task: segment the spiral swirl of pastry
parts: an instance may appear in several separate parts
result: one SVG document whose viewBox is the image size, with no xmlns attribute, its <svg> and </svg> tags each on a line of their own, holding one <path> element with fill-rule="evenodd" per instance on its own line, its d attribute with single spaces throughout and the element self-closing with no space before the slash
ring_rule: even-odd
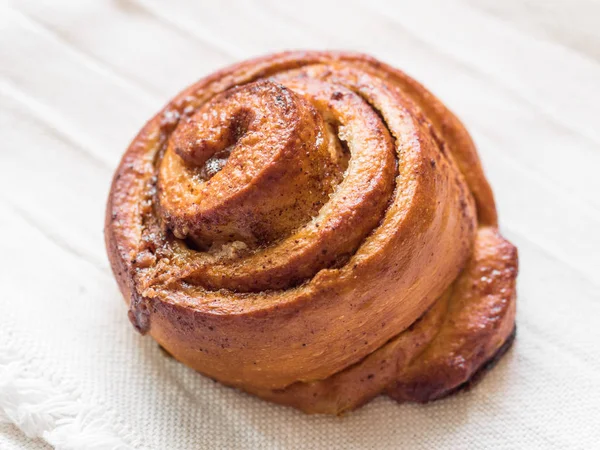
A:
<svg viewBox="0 0 600 450">
<path fill-rule="evenodd" d="M 399 400 L 427 401 L 446 394 L 463 384 L 507 346 L 514 328 L 515 281 L 517 268 L 516 249 L 498 234 L 494 201 L 472 141 L 460 122 L 429 92 L 403 73 L 365 55 L 329 52 L 287 52 L 243 62 L 211 75 L 182 92 L 143 128 L 125 154 L 115 176 L 107 208 L 106 239 L 113 270 L 130 307 L 129 317 L 138 331 L 151 334 L 172 356 L 210 377 L 268 399 L 313 412 L 339 413 L 353 408 L 384 392 Z"/>
</svg>

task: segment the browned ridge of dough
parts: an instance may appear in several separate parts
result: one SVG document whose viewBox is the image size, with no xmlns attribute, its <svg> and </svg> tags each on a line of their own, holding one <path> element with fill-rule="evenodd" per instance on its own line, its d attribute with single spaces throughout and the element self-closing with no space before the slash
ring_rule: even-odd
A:
<svg viewBox="0 0 600 450">
<path fill-rule="evenodd" d="M 175 358 L 206 375 L 269 400 L 309 412 L 338 414 L 355 408 L 383 393 L 399 401 L 425 402 L 445 396 L 467 383 L 507 349 L 514 331 L 517 265 L 517 249 L 499 235 L 493 197 L 471 138 L 457 118 L 428 91 L 407 75 L 366 55 L 341 52 L 286 52 L 246 61 L 220 71 L 187 88 L 146 124 L 127 150 L 115 174 L 107 207 L 105 235 L 110 262 L 129 309 L 129 318 L 138 331 L 149 334 Z"/>
</svg>

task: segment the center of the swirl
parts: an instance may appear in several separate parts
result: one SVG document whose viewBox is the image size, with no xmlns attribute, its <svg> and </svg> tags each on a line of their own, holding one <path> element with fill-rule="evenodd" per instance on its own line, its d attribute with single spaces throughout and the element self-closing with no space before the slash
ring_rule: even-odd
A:
<svg viewBox="0 0 600 450">
<path fill-rule="evenodd" d="M 343 170 L 338 151 L 327 137 L 327 128 L 322 118 L 307 100 L 281 85 L 270 81 L 263 81 L 232 89 L 214 98 L 176 128 L 171 137 L 159 170 L 159 198 L 162 219 L 178 238 L 191 238 L 201 247 L 240 240 L 250 246 L 262 245 L 287 235 L 310 220 L 317 213 L 341 178 Z"/>
<path fill-rule="evenodd" d="M 200 171 L 200 175 L 203 180 L 207 180 L 211 178 L 218 172 L 223 168 L 228 159 L 231 152 L 231 147 L 228 147 L 216 153 L 208 159 Z"/>
<path fill-rule="evenodd" d="M 183 123 L 180 130 L 173 135 L 172 142 L 175 153 L 190 165 L 200 168 L 199 174 L 203 180 L 208 180 L 223 168 L 236 144 L 247 131 L 255 116 L 253 111 L 239 104 L 236 110 L 230 111 L 230 115 L 219 114 L 218 110 L 213 110 L 212 114 L 203 114 L 198 121 L 195 115 Z"/>
</svg>

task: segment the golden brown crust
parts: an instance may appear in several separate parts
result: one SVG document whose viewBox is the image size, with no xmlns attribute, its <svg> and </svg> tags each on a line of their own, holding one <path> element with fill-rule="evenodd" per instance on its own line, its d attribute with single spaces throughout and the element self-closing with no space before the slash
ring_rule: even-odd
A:
<svg viewBox="0 0 600 450">
<path fill-rule="evenodd" d="M 130 145 L 116 173 L 109 198 L 105 231 L 107 248 L 115 276 L 130 307 L 130 319 L 139 331 L 149 333 L 176 359 L 224 383 L 309 412 L 339 413 L 356 407 L 383 391 L 398 400 L 425 401 L 440 396 L 464 382 L 505 343 L 514 325 L 516 249 L 498 235 L 494 201 L 470 137 L 461 124 L 432 94 L 401 72 L 364 55 L 332 52 L 288 52 L 247 61 L 222 70 L 183 91 L 147 124 Z"/>
<path fill-rule="evenodd" d="M 383 391 L 396 400 L 425 402 L 442 397 L 463 385 L 481 368 L 493 358 L 509 340 L 514 328 L 516 288 L 515 279 L 518 262 L 515 248 L 500 236 L 495 229 L 486 227 L 479 230 L 471 259 L 459 277 L 417 322 L 358 363 L 328 378 L 308 383 L 297 383 L 280 390 L 249 390 L 255 394 L 275 402 L 294 406 L 307 412 L 339 414 L 363 404 Z"/>
</svg>

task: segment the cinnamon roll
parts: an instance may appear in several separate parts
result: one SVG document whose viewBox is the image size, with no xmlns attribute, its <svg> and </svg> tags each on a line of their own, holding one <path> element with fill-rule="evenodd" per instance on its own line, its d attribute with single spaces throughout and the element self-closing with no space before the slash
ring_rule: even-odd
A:
<svg viewBox="0 0 600 450">
<path fill-rule="evenodd" d="M 139 332 L 149 334 L 175 358 L 211 378 L 269 400 L 309 412 L 338 414 L 355 408 L 383 393 L 399 401 L 431 401 L 463 387 L 507 349 L 514 335 L 517 263 L 517 249 L 499 234 L 494 199 L 471 138 L 459 120 L 427 90 L 404 73 L 366 55 L 340 52 L 287 52 L 245 61 L 217 72 L 184 90 L 145 125 L 126 151 L 114 177 L 108 201 L 105 228 L 107 250 L 116 279 L 128 305 L 130 321 Z"/>
</svg>

